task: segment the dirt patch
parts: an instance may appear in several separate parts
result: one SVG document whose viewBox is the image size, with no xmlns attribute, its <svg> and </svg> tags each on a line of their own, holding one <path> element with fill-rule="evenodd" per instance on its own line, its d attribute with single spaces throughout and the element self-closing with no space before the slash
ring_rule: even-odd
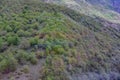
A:
<svg viewBox="0 0 120 80">
<path fill-rule="evenodd" d="M 40 75 L 40 71 L 42 68 L 42 66 L 45 60 L 44 59 L 40 59 L 36 65 L 29 65 L 31 64 L 27 65 L 28 67 L 29 72 L 28 70 L 28 72 L 22 71 L 23 67 L 23 66 L 18 67 L 18 69 L 14 72 L 12 72 L 8 74 L 0 74 L 0 80 L 38 80 Z"/>
</svg>

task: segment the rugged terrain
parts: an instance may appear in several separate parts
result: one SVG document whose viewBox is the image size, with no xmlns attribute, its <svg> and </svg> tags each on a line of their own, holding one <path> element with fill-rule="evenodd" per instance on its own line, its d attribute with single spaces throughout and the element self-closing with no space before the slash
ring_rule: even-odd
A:
<svg viewBox="0 0 120 80">
<path fill-rule="evenodd" d="M 41 0 L 2 0 L 0 3 L 0 80 L 120 80 L 120 25 L 117 19 L 112 18 L 102 17 L 94 13 L 96 15 L 89 15 L 84 12 L 79 11 L 80 7 L 76 10 L 72 2 L 73 7 L 64 5 L 69 3 L 69 1 L 73 1 L 77 3 L 74 4 L 80 5 L 80 0 L 64 0 L 68 3 L 66 3 L 61 0 L 60 1 L 56 0 L 48 0 L 44 0 L 45 2 Z M 119 16 L 120 14 L 112 10 L 105 8 L 102 9 L 113 11 L 115 16 Z M 99 10 L 102 15 L 104 14 L 97 8 L 98 12 Z M 83 10 L 87 12 L 87 9 Z M 84 7 L 86 6 L 82 6 L 82 8 Z"/>
<path fill-rule="evenodd" d="M 66 6 L 81 13 L 88 15 L 92 17 L 98 16 L 114 23 L 120 23 L 120 14 L 118 13 L 119 11 L 119 0 L 41 0 L 46 2 L 48 3 L 52 3 Z"/>
</svg>

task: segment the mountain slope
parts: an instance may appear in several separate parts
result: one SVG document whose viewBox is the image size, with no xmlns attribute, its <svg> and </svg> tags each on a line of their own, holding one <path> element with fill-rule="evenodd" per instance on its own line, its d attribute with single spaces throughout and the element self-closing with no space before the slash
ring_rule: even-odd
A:
<svg viewBox="0 0 120 80">
<path fill-rule="evenodd" d="M 120 6 L 119 8 L 120 0 L 86 0 L 88 1 L 92 4 L 96 5 L 103 6 L 106 8 L 113 10 L 117 12 L 120 12 Z"/>
<path fill-rule="evenodd" d="M 84 76 L 88 77 L 88 80 L 92 80 L 96 79 L 110 78 L 112 75 L 114 79 L 119 79 L 120 69 L 119 62 L 120 64 L 120 30 L 112 27 L 114 27 L 114 25 L 119 28 L 119 24 L 112 23 L 101 18 L 97 17 L 90 17 L 70 9 L 63 6 L 60 6 L 53 4 L 44 3 L 40 1 L 36 0 L 12 0 L 10 1 L 5 0 L 1 1 L 0 18 L 0 72 L 2 76 L 0 76 L 1 80 L 5 80 L 13 79 L 18 80 L 24 77 L 22 74 L 29 74 L 25 80 L 29 80 L 35 77 L 34 73 L 31 73 L 35 65 L 38 70 L 34 70 L 39 74 L 36 79 L 47 80 L 87 80 Z M 4 77 L 8 72 L 8 79 L 6 76 Z M 75 75 L 79 75 L 78 79 L 75 79 L 78 77 Z M 13 72 L 10 75 L 9 72 Z M 15 70 L 18 69 L 18 72 Z M 31 68 L 32 65 L 32 70 Z"/>
<path fill-rule="evenodd" d="M 111 1 L 109 0 L 58 0 L 60 1 L 56 0 L 44 0 L 49 3 L 49 2 L 52 3 L 63 5 L 64 5 L 72 9 L 84 14 L 94 17 L 94 16 L 98 16 L 107 20 L 115 23 L 119 23 L 120 21 L 120 14 L 113 10 L 114 8 L 112 5 Z"/>
</svg>

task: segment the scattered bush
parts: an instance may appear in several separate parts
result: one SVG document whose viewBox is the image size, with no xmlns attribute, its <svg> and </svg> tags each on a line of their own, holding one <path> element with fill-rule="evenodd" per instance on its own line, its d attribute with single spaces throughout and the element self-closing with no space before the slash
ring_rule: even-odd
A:
<svg viewBox="0 0 120 80">
<path fill-rule="evenodd" d="M 28 41 L 30 41 L 31 46 L 36 45 L 38 44 L 39 40 L 39 38 L 35 37 L 36 38 L 32 38 Z"/>
<path fill-rule="evenodd" d="M 20 64 L 24 64 L 28 61 L 32 63 L 32 64 L 36 64 L 37 63 L 37 59 L 34 53 L 29 53 L 24 51 L 20 51 L 16 54 L 16 58 Z"/>
<path fill-rule="evenodd" d="M 37 64 L 38 60 L 35 54 L 36 53 L 31 53 L 29 56 L 29 60 L 33 65 L 36 64 Z"/>
<path fill-rule="evenodd" d="M 29 66 L 28 65 L 24 65 L 21 71 L 21 72 L 28 73 L 29 73 Z"/>
<path fill-rule="evenodd" d="M 64 54 L 65 52 L 64 48 L 60 45 L 56 45 L 53 47 L 53 51 L 57 54 Z"/>
<path fill-rule="evenodd" d="M 11 32 L 13 30 L 10 26 L 6 26 L 8 27 L 5 27 L 5 29 L 7 32 Z"/>
<path fill-rule="evenodd" d="M 22 30 L 18 30 L 17 33 L 17 35 L 20 37 L 30 37 L 31 36 L 31 32 L 27 31 L 25 31 L 21 29 Z"/>
<path fill-rule="evenodd" d="M 117 68 L 116 65 L 113 65 L 113 59 L 111 62 L 111 57 L 115 57 L 113 56 L 119 54 L 119 52 L 117 52 L 119 45 L 115 47 L 117 45 L 110 46 L 108 45 L 119 43 L 118 36 L 116 36 L 116 31 L 118 35 L 119 34 L 119 30 L 118 32 L 113 29 L 109 27 L 110 28 L 105 27 L 105 31 L 104 29 L 101 29 L 105 26 L 100 23 L 99 24 L 100 19 L 94 19 L 92 18 L 76 12 L 67 8 L 57 6 L 53 6 L 48 4 L 41 3 L 37 5 L 33 3 L 29 3 L 31 4 L 24 7 L 24 5 L 23 4 L 19 5 L 18 5 L 17 9 L 20 13 L 16 12 L 16 8 L 15 10 L 14 7 L 10 7 L 7 11 L 3 10 L 0 14 L 0 46 L 4 50 L 0 52 L 6 51 L 4 52 L 6 53 L 1 53 L 5 56 L 0 56 L 0 70 L 1 72 L 5 72 L 14 71 L 16 68 L 17 61 L 20 64 L 25 64 L 28 62 L 35 64 L 38 62 L 37 58 L 44 56 L 45 56 L 46 60 L 47 60 L 44 66 L 43 72 L 44 74 L 42 78 L 42 80 L 67 80 L 64 70 L 66 69 L 66 63 L 72 65 L 74 69 L 76 66 L 80 68 L 84 71 L 91 71 L 93 72 L 102 68 L 106 69 L 106 71 L 114 67 L 114 71 Z M 39 43 L 47 45 L 44 49 L 40 50 L 42 49 L 37 48 L 37 50 L 41 52 L 40 53 L 36 53 L 36 51 L 35 47 L 39 45 Z M 76 52 L 81 52 L 79 54 L 69 50 L 69 49 L 73 49 L 71 48 L 75 48 Z M 97 57 L 98 53 L 100 55 L 104 54 L 105 57 Z M 9 51 L 13 52 L 13 53 L 12 57 L 11 55 L 7 56 L 9 53 Z M 73 22 L 75 21 L 81 24 L 77 26 L 77 24 Z M 32 1 L 27 0 L 29 1 L 26 3 L 24 4 L 30 4 L 28 3 Z M 22 5 L 24 8 L 20 8 L 18 7 Z M 67 43 L 68 43 L 71 42 L 68 47 Z M 69 18 L 65 17 L 66 15 L 70 17 Z M 114 59 L 117 60 L 119 59 L 119 57 Z M 42 54 L 41 51 L 45 51 Z M 27 72 L 26 68 L 24 72 Z M 39 35 L 39 34 L 44 34 L 40 36 Z M 114 48 L 116 49 L 114 53 Z M 68 54 L 63 54 L 65 53 L 70 53 Z M 19 41 L 20 45 L 18 46 Z M 10 2 L 6 0 L 8 3 Z M 20 1 L 24 1 L 26 0 L 22 0 Z M 7 12 L 9 13 L 11 14 L 7 14 Z M 106 32 L 107 30 L 107 34 L 106 36 Z M 39 38 L 37 37 L 35 36 L 39 36 Z M 23 51 L 23 49 L 25 50 L 27 51 Z M 5 0 L 0 0 L 3 1 Z M 39 6 L 38 8 L 36 7 Z M 114 37 L 115 39 L 112 38 Z M 10 46 L 13 45 L 15 46 Z M 50 57 L 52 58 L 47 58 Z"/>
<path fill-rule="evenodd" d="M 30 42 L 26 39 L 22 39 L 19 45 L 20 48 L 22 49 L 26 49 L 30 47 Z"/>
<path fill-rule="evenodd" d="M 65 70 L 65 65 L 63 59 L 59 56 L 49 56 L 48 58 L 47 56 L 46 63 L 43 68 L 42 71 L 43 74 L 42 75 L 41 79 L 44 80 L 69 80 L 65 74 L 64 72 Z"/>
<path fill-rule="evenodd" d="M 0 48 L 1 48 L 3 43 L 3 39 L 1 37 L 0 39 Z"/>
<path fill-rule="evenodd" d="M 7 73 L 11 71 L 15 71 L 17 67 L 17 63 L 18 65 L 17 60 L 12 56 L 14 55 L 9 55 L 5 57 L 0 61 L 0 72 L 5 73 Z"/>
<path fill-rule="evenodd" d="M 39 52 L 36 52 L 36 57 L 39 59 L 45 57 L 45 52 L 41 51 L 37 51 Z"/>
<path fill-rule="evenodd" d="M 8 44 L 9 44 L 12 45 L 10 44 L 17 45 L 19 42 L 19 37 L 16 35 L 12 36 L 9 36 L 7 39 Z"/>
</svg>

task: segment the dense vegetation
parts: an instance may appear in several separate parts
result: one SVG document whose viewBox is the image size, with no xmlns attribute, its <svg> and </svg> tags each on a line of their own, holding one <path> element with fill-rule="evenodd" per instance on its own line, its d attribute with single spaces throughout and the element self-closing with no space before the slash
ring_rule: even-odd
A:
<svg viewBox="0 0 120 80">
<path fill-rule="evenodd" d="M 39 60 L 43 59 L 46 61 L 43 65 L 43 70 L 39 73 L 41 74 L 40 79 L 45 80 L 69 80 L 68 74 L 66 72 L 70 73 L 70 75 L 75 74 L 73 73 L 94 72 L 99 72 L 97 73 L 114 71 L 120 73 L 119 61 L 120 53 L 119 49 L 120 45 L 120 32 L 117 30 L 111 27 L 105 27 L 104 24 L 99 22 L 99 21 L 103 20 L 103 23 L 105 20 L 99 18 L 95 18 L 95 19 L 76 12 L 65 7 L 62 7 L 45 3 L 38 2 L 32 1 L 34 2 L 28 1 L 20 0 L 22 2 L 18 4 L 19 0 L 18 0 L 18 2 L 15 0 L 6 2 L 5 0 L 4 0 L 0 2 L 6 4 L 6 6 L 2 5 L 0 7 L 0 12 L 1 10 L 0 17 L 0 73 L 5 74 L 3 73 L 8 73 L 16 70 L 18 66 L 29 64 L 37 65 Z M 11 5 L 11 4 L 15 3 L 15 5 Z"/>
</svg>

